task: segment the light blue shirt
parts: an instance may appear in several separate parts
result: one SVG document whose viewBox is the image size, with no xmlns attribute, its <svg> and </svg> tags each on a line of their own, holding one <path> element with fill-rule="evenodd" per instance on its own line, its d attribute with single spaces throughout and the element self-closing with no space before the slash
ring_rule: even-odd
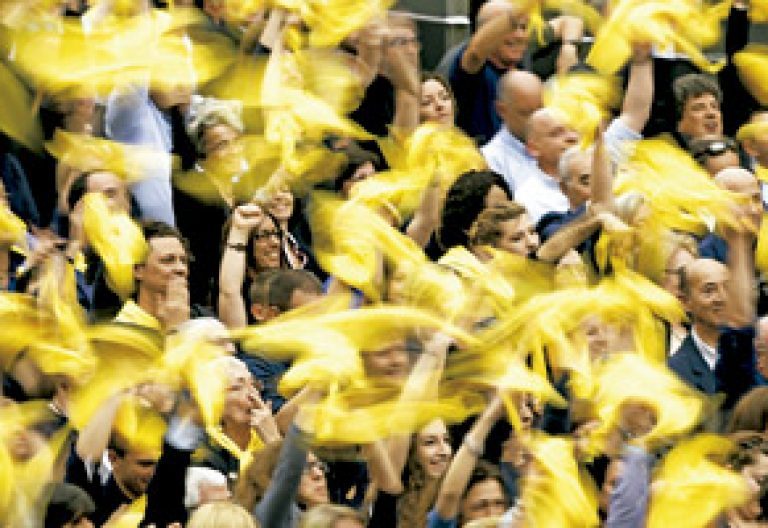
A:
<svg viewBox="0 0 768 528">
<path fill-rule="evenodd" d="M 130 189 L 139 206 L 141 219 L 160 221 L 175 227 L 175 220 L 172 201 L 171 172 L 172 166 L 170 153 L 172 149 L 172 132 L 170 122 L 151 100 L 147 87 L 134 87 L 115 91 L 109 97 L 106 108 L 106 136 L 118 142 L 149 147 L 157 152 L 152 164 L 146 164 L 141 181 L 133 184 Z"/>
<path fill-rule="evenodd" d="M 540 172 L 536 160 L 528 152 L 524 144 L 516 137 L 511 134 L 506 127 L 502 127 L 489 143 L 482 147 L 481 151 L 490 169 L 499 174 L 503 177 L 513 192 L 517 191 L 532 173 Z"/>
</svg>

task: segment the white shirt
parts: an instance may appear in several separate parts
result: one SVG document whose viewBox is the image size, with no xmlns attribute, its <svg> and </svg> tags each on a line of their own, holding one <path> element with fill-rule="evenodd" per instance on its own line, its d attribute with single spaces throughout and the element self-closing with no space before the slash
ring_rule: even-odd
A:
<svg viewBox="0 0 768 528">
<path fill-rule="evenodd" d="M 704 342 L 696 333 L 693 328 L 690 333 L 696 347 L 704 360 L 712 371 L 714 371 L 719 355 L 716 347 L 713 347 Z"/>
<path fill-rule="evenodd" d="M 525 180 L 521 187 L 515 193 L 515 201 L 519 203 L 525 207 L 532 223 L 536 224 L 543 215 L 549 212 L 565 212 L 569 210 L 569 202 L 566 196 L 562 192 L 558 181 L 537 168 L 535 174 Z"/>
<path fill-rule="evenodd" d="M 505 180 L 513 192 L 517 191 L 528 178 L 532 174 L 539 172 L 536 160 L 528 152 L 524 144 L 517 138 L 510 133 L 506 127 L 502 127 L 492 139 L 491 141 L 481 148 L 481 152 L 491 170 L 501 175 Z"/>
</svg>

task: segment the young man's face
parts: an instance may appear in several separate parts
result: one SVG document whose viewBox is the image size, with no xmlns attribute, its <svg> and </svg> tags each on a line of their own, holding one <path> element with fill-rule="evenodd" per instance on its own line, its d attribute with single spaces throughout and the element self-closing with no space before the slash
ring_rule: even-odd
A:
<svg viewBox="0 0 768 528">
<path fill-rule="evenodd" d="M 154 453 L 144 452 L 137 450 L 129 450 L 122 456 L 117 456 L 112 450 L 110 453 L 110 460 L 113 466 L 113 472 L 115 479 L 122 488 L 134 497 L 138 497 L 146 493 L 148 486 L 154 475 L 159 456 Z"/>
</svg>

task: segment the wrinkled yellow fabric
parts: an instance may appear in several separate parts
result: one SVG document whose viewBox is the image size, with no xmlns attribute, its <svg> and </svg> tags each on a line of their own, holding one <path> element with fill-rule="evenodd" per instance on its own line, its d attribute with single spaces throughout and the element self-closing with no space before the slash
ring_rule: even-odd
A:
<svg viewBox="0 0 768 528">
<path fill-rule="evenodd" d="M 733 447 L 732 443 L 727 439 L 713 435 L 700 435 L 692 439 L 682 441 L 666 455 L 655 477 L 651 487 L 652 491 L 647 523 L 648 528 L 658 528 L 674 526 L 695 528 L 707 526 L 720 514 L 729 509 L 743 504 L 748 497 L 749 493 L 746 480 L 742 475 L 716 464 L 709 458 L 715 456 L 724 457 Z"/>
<path fill-rule="evenodd" d="M 768 65 L 768 46 L 760 44 L 750 44 L 743 50 L 735 54 L 733 58 L 733 62 L 737 69 L 741 80 L 752 96 L 753 96 L 763 105 L 768 104 L 768 91 L 766 84 L 765 70 Z"/>
<path fill-rule="evenodd" d="M 661 440 L 676 440 L 691 431 L 699 422 L 707 408 L 707 403 L 701 395 L 685 384 L 666 368 L 664 364 L 654 364 L 633 353 L 614 353 L 605 361 L 597 365 L 593 373 L 593 392 L 589 394 L 579 394 L 578 397 L 590 400 L 601 423 L 600 428 L 594 432 L 594 436 L 604 436 L 619 424 L 623 403 L 643 403 L 652 409 L 656 418 L 654 427 L 642 438 L 644 442 L 652 443 Z"/>
<path fill-rule="evenodd" d="M 23 220 L 17 217 L 7 206 L 0 204 L 0 245 L 5 244 L 11 244 L 15 243 L 26 247 L 25 234 L 26 236 L 26 226 Z"/>
<path fill-rule="evenodd" d="M 408 218 L 415 212 L 421 203 L 423 193 L 430 183 L 435 182 L 445 192 L 461 174 L 473 170 L 483 170 L 487 168 L 487 164 L 473 141 L 457 128 L 431 123 L 423 123 L 403 140 L 397 140 L 390 136 L 378 141 L 390 169 L 376 174 L 356 184 L 353 189 L 353 197 L 373 207 L 386 203 L 394 205 L 403 218 Z"/>
<path fill-rule="evenodd" d="M 34 151 L 40 151 L 43 143 L 43 133 L 37 117 L 33 112 L 33 101 L 27 89 L 22 84 L 19 79 L 5 64 L 0 62 L 0 90 L 4 94 L 0 100 L 0 130 L 23 145 Z"/>
<path fill-rule="evenodd" d="M 631 58 L 633 44 L 653 43 L 662 48 L 673 48 L 688 55 L 693 63 L 700 69 L 709 73 L 714 73 L 724 66 L 723 62 L 711 63 L 700 50 L 717 43 L 720 38 L 720 21 L 726 17 L 729 9 L 729 1 L 711 5 L 704 5 L 693 0 L 682 0 L 674 2 L 667 2 L 660 0 L 622 0 L 615 3 L 610 15 L 601 28 L 587 58 L 586 62 L 604 74 L 614 74 Z"/>
<path fill-rule="evenodd" d="M 134 266 L 140 263 L 145 259 L 148 249 L 141 229 L 125 212 L 111 211 L 103 195 L 99 193 L 89 193 L 84 196 L 83 217 L 84 232 L 89 245 L 94 249 L 106 266 L 106 279 L 109 286 L 121 299 L 126 299 L 134 290 L 134 279 L 133 274 Z"/>
<path fill-rule="evenodd" d="M 641 232 L 648 226 L 657 223 L 666 228 L 703 235 L 710 217 L 720 224 L 737 227 L 739 222 L 734 213 L 734 207 L 743 201 L 743 197 L 719 187 L 689 155 L 665 140 L 645 140 L 635 143 L 628 162 L 617 175 L 614 187 L 616 195 L 634 191 L 643 195 L 646 207 L 636 225 Z"/>
<path fill-rule="evenodd" d="M 611 114 L 611 110 L 618 108 L 622 94 L 618 79 L 591 73 L 579 72 L 555 76 L 549 80 L 545 86 L 543 94 L 543 100 L 546 107 L 554 109 L 563 117 L 565 122 L 578 132 L 582 140 L 582 145 L 587 146 L 593 143 L 597 129 Z"/>
<path fill-rule="evenodd" d="M 65 131 L 61 129 L 57 129 L 52 140 L 45 143 L 45 149 L 62 163 L 83 172 L 104 171 L 113 173 L 130 183 L 134 183 L 143 179 L 149 167 L 156 163 L 155 156 L 166 154 L 146 147 L 115 142 L 110 140 Z"/>
<path fill-rule="evenodd" d="M 63 20 L 59 32 L 44 32 L 19 28 L 5 36 L 15 51 L 14 66 L 19 69 L 23 77 L 34 80 L 35 84 L 46 93 L 61 94 L 69 97 L 95 93 L 106 97 L 115 88 L 147 84 L 159 89 L 190 87 L 207 82 L 222 73 L 234 60 L 234 49 L 226 37 L 198 29 L 192 33 L 178 31 L 188 25 L 202 21 L 201 14 L 190 17 L 187 11 L 155 12 L 149 14 L 130 17 L 108 17 L 87 32 L 80 21 Z"/>
<path fill-rule="evenodd" d="M 533 473 L 523 480 L 521 502 L 527 526 L 533 526 L 545 528 L 568 527 L 596 527 L 600 525 L 597 513 L 597 494 L 594 484 L 584 470 L 580 469 L 574 457 L 574 446 L 570 439 L 542 435 L 533 436 L 527 444 L 534 459 Z"/>
</svg>

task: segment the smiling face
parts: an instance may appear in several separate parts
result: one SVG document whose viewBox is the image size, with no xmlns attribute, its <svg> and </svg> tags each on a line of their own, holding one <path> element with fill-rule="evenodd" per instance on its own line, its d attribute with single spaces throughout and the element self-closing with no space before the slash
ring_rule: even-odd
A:
<svg viewBox="0 0 768 528">
<path fill-rule="evenodd" d="M 260 396 L 254 384 L 252 377 L 245 364 L 232 363 L 227 365 L 227 384 L 222 422 L 237 425 L 242 425 L 249 424 L 252 412 L 260 400 Z"/>
<path fill-rule="evenodd" d="M 294 196 L 288 189 L 278 191 L 272 196 L 266 206 L 268 212 L 278 220 L 282 224 L 287 224 L 293 214 L 294 208 Z"/>
<path fill-rule="evenodd" d="M 255 265 L 256 271 L 263 271 L 273 269 L 279 269 L 281 266 L 281 245 L 282 243 L 280 233 L 274 221 L 269 216 L 265 216 L 263 221 L 252 231 L 251 235 L 253 239 L 253 261 Z"/>
<path fill-rule="evenodd" d="M 437 479 L 443 476 L 446 472 L 451 459 L 452 451 L 449 434 L 444 422 L 440 419 L 436 419 L 429 423 L 416 434 L 414 438 L 414 444 L 416 460 L 428 478 Z"/>
<path fill-rule="evenodd" d="M 702 325 L 714 329 L 724 324 L 726 316 L 727 282 L 729 278 L 729 272 L 726 266 L 719 262 L 711 259 L 696 259 L 685 268 L 687 280 L 686 305 L 692 316 L 694 326 Z"/>
<path fill-rule="evenodd" d="M 516 67 L 522 60 L 527 49 L 530 35 L 530 28 L 529 19 L 527 15 L 515 17 L 513 29 L 505 34 L 501 39 L 498 46 L 488 59 L 498 68 L 504 70 Z"/>
</svg>

